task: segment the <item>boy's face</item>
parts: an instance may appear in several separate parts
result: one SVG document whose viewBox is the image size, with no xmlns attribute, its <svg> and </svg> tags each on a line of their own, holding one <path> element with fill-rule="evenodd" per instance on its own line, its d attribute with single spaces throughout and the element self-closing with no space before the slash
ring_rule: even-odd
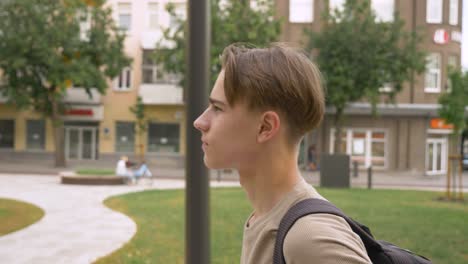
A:
<svg viewBox="0 0 468 264">
<path fill-rule="evenodd" d="M 194 125 L 202 134 L 201 138 L 203 142 L 204 160 L 206 166 L 211 169 L 230 168 L 239 168 L 248 164 L 253 161 L 258 151 L 257 140 L 257 133 L 260 127 L 260 114 L 248 110 L 244 103 L 239 102 L 233 106 L 229 106 L 224 91 L 224 71 L 221 71 L 211 92 L 209 107 L 195 120 Z"/>
</svg>

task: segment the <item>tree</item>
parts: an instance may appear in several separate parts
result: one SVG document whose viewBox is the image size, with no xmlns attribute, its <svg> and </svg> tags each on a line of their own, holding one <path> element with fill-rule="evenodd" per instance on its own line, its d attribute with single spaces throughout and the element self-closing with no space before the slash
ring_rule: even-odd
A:
<svg viewBox="0 0 468 264">
<path fill-rule="evenodd" d="M 236 42 L 244 42 L 262 46 L 277 40 L 279 36 L 281 21 L 274 18 L 274 0 L 257 0 L 255 6 L 250 6 L 250 1 L 245 0 L 239 1 L 232 0 L 228 1 L 216 0 L 210 0 L 211 2 L 211 65 L 210 69 L 211 87 L 212 87 L 221 68 L 220 59 L 220 55 L 225 47 L 230 44 Z M 180 15 L 178 17 L 176 7 L 169 3 L 166 7 L 171 16 L 178 20 L 178 27 L 164 30 L 164 39 L 159 42 L 155 54 L 155 58 L 157 62 L 161 64 L 165 72 L 180 75 L 180 85 L 185 88 L 186 56 L 186 44 L 185 35 L 186 23 Z"/>
<path fill-rule="evenodd" d="M 450 185 L 451 171 L 455 171 L 456 167 L 452 167 L 451 158 L 450 156 L 457 156 L 456 152 L 461 133 L 467 124 L 467 121 L 465 112 L 468 106 L 468 72 L 463 73 L 460 69 L 449 68 L 449 91 L 439 97 L 439 103 L 441 107 L 439 110 L 439 116 L 444 119 L 445 123 L 453 125 L 453 131 L 450 137 L 449 151 L 453 152 L 449 157 L 448 161 L 449 167 L 447 175 L 447 185 L 446 194 L 448 199 L 450 199 Z M 462 198 L 462 194 L 460 193 L 460 198 Z"/>
<path fill-rule="evenodd" d="M 468 106 L 468 72 L 463 72 L 459 69 L 449 68 L 449 91 L 445 93 L 439 97 L 439 104 L 442 106 L 439 110 L 439 115 L 443 118 L 446 123 L 454 125 L 453 131 L 452 135 L 459 136 L 460 132 L 466 127 L 466 117 L 465 110 Z"/>
<path fill-rule="evenodd" d="M 8 102 L 20 109 L 32 109 L 51 119 L 54 127 L 55 153 L 55 163 L 56 167 L 65 166 L 63 122 L 62 117 L 68 106 L 63 99 L 67 89 L 73 86 L 83 88 L 91 98 L 91 89 L 96 89 L 99 93 L 104 94 L 107 87 L 106 78 L 112 78 L 118 75 L 125 66 L 129 65 L 130 59 L 124 55 L 123 50 L 124 35 L 118 30 L 111 16 L 111 9 L 104 6 L 105 0 L 16 0 L 0 3 L 0 72 L 3 72 L 4 83 L 0 88 L 0 93 L 8 98 Z"/>
<path fill-rule="evenodd" d="M 376 105 L 382 97 L 389 101 L 393 101 L 395 94 L 401 91 L 403 83 L 409 80 L 414 72 L 423 72 L 425 65 L 425 54 L 417 48 L 420 37 L 417 32 L 407 32 L 403 30 L 404 23 L 396 13 L 393 22 L 378 22 L 371 9 L 369 0 L 347 0 L 343 10 L 335 10 L 323 15 L 324 26 L 320 32 L 309 32 L 309 47 L 313 52 L 316 61 L 323 74 L 327 92 L 326 100 L 328 105 L 334 106 L 336 112 L 334 117 L 335 135 L 334 153 L 340 153 L 342 126 L 344 115 L 344 111 L 348 103 L 365 99 L 369 101 L 372 106 L 372 113 L 376 115 Z M 390 91 L 386 93 L 380 92 L 384 86 L 390 86 Z"/>
<path fill-rule="evenodd" d="M 135 105 L 134 105 L 130 107 L 130 111 L 134 114 L 137 121 L 136 128 L 137 126 L 137 132 L 139 143 L 138 145 L 140 157 L 140 161 L 143 162 L 144 158 L 144 150 L 143 137 L 144 133 L 147 129 L 147 125 L 146 120 L 144 109 L 144 105 L 140 96 L 138 96 Z"/>
</svg>

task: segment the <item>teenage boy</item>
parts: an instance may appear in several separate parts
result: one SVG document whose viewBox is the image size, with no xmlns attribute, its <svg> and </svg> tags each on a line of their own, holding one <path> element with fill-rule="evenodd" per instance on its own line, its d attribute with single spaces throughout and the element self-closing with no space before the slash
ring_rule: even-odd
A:
<svg viewBox="0 0 468 264">
<path fill-rule="evenodd" d="M 222 68 L 209 98 L 209 106 L 194 123 L 194 127 L 201 131 L 204 155 L 204 163 L 210 169 L 234 168 L 239 172 L 240 182 L 254 210 L 245 223 L 241 259 L 241 264 L 271 264 L 276 235 L 280 221 L 290 207 L 302 200 L 310 198 L 324 199 L 313 187 L 305 182 L 297 165 L 299 144 L 306 132 L 318 126 L 323 117 L 325 105 L 320 73 L 316 66 L 301 52 L 284 44 L 273 44 L 268 48 L 260 49 L 234 44 L 225 48 L 222 57 Z M 334 264 L 347 263 L 371 263 L 361 240 L 351 229 L 344 219 L 337 216 L 326 214 L 314 214 L 303 217 L 295 223 L 286 236 L 283 249 L 287 264 L 302 263 Z"/>
</svg>

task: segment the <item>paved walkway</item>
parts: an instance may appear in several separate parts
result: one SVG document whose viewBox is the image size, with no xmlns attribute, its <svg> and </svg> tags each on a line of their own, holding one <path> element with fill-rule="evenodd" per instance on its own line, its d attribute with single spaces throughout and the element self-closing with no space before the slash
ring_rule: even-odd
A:
<svg viewBox="0 0 468 264">
<path fill-rule="evenodd" d="M 16 175 L 0 174 L 0 197 L 17 199 L 37 205 L 45 211 L 45 216 L 36 223 L 22 230 L 0 237 L 0 263 L 17 264 L 56 264 L 60 263 L 73 264 L 89 263 L 116 250 L 131 239 L 136 231 L 136 225 L 131 219 L 120 213 L 110 210 L 102 204 L 103 200 L 110 196 L 149 189 L 167 189 L 184 188 L 184 180 L 155 180 L 152 185 L 110 186 L 89 186 L 63 185 L 59 183 L 59 176 Z M 238 183 L 230 182 L 212 183 L 212 186 L 238 186 Z"/>
</svg>

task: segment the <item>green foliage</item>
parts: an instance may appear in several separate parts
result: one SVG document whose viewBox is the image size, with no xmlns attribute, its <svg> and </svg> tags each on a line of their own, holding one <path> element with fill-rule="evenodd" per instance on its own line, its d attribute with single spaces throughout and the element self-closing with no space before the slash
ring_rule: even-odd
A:
<svg viewBox="0 0 468 264">
<path fill-rule="evenodd" d="M 115 171 L 112 169 L 88 169 L 84 168 L 86 169 L 80 169 L 76 171 L 76 174 L 81 175 L 89 175 L 96 176 L 94 175 L 105 176 L 115 176 Z"/>
<path fill-rule="evenodd" d="M 239 42 L 251 43 L 257 46 L 264 46 L 277 40 L 279 36 L 281 20 L 274 18 L 274 0 L 257 0 L 257 8 L 251 8 L 248 1 L 231 1 L 210 0 L 211 4 L 211 46 L 210 69 L 211 87 L 213 86 L 218 74 L 221 70 L 220 55 L 225 47 L 232 43 Z M 178 27 L 164 30 L 164 39 L 159 42 L 155 54 L 155 58 L 157 62 L 163 65 L 165 72 L 178 74 L 181 77 L 180 82 L 181 87 L 185 87 L 186 57 L 186 40 L 185 40 L 187 24 L 178 16 Z M 167 9 L 172 16 L 176 16 L 176 10 L 174 5 L 168 4 Z"/>
<path fill-rule="evenodd" d="M 372 106 L 373 113 L 376 114 L 376 105 L 382 97 L 386 97 L 388 101 L 393 101 L 395 94 L 401 91 L 404 82 L 410 79 L 414 71 L 423 72 L 425 65 L 425 54 L 417 48 L 420 38 L 417 32 L 408 32 L 403 29 L 404 23 L 396 13 L 393 22 L 378 22 L 372 11 L 368 0 L 360 1 L 348 0 L 342 11 L 337 10 L 323 15 L 324 26 L 320 32 L 309 32 L 309 47 L 315 55 L 315 59 L 324 76 L 324 81 L 327 88 L 326 103 L 336 108 L 335 124 L 337 131 L 341 131 L 341 122 L 344 110 L 348 103 L 364 99 L 368 100 Z M 382 93 L 380 89 L 388 84 L 393 88 L 387 93 Z M 340 144 L 335 144 L 337 151 Z M 337 141 L 342 137 L 337 136 Z"/>
<path fill-rule="evenodd" d="M 455 125 L 453 132 L 458 135 L 459 131 L 463 130 L 467 126 L 466 121 L 467 122 L 465 113 L 468 106 L 468 72 L 463 72 L 459 69 L 450 68 L 449 73 L 450 91 L 445 93 L 439 97 L 439 104 L 441 104 L 441 108 L 439 110 L 439 114 L 447 123 Z"/>
<path fill-rule="evenodd" d="M 137 120 L 138 132 L 139 134 L 144 132 L 147 128 L 146 124 L 146 120 L 144 108 L 144 105 L 140 96 L 138 96 L 135 105 L 134 105 L 130 107 L 130 111 L 134 114 Z"/>
<path fill-rule="evenodd" d="M 352 189 L 343 190 L 329 189 L 319 189 L 319 192 L 353 218 L 370 227 L 376 238 L 386 240 L 430 258 L 434 263 L 459 264 L 466 263 L 468 226 L 466 222 L 468 207 L 466 203 L 450 203 L 436 201 L 437 192 L 383 190 L 374 190 Z M 114 210 L 122 212 L 132 218 L 138 226 L 136 235 L 120 249 L 105 257 L 98 260 L 96 264 L 113 263 L 184 263 L 184 202 L 185 192 L 180 190 L 169 191 L 148 191 L 123 195 L 110 198 L 105 201 L 106 205 Z M 243 226 L 252 209 L 240 188 L 220 188 L 210 190 L 210 207 L 211 217 L 210 221 L 211 263 L 238 263 L 240 258 Z"/>
<path fill-rule="evenodd" d="M 124 35 L 119 33 L 111 16 L 111 9 L 102 5 L 106 2 L 102 0 L 65 0 L 61 1 L 51 0 L 14 0 L 0 3 L 0 71 L 3 72 L 4 83 L 0 88 L 0 93 L 8 98 L 9 102 L 14 104 L 21 109 L 26 109 L 31 107 L 49 117 L 63 113 L 66 106 L 63 101 L 66 89 L 72 87 L 81 87 L 91 96 L 91 88 L 95 88 L 101 93 L 105 93 L 107 87 L 106 78 L 112 78 L 118 75 L 125 66 L 129 65 L 130 59 L 123 54 Z"/>
</svg>

